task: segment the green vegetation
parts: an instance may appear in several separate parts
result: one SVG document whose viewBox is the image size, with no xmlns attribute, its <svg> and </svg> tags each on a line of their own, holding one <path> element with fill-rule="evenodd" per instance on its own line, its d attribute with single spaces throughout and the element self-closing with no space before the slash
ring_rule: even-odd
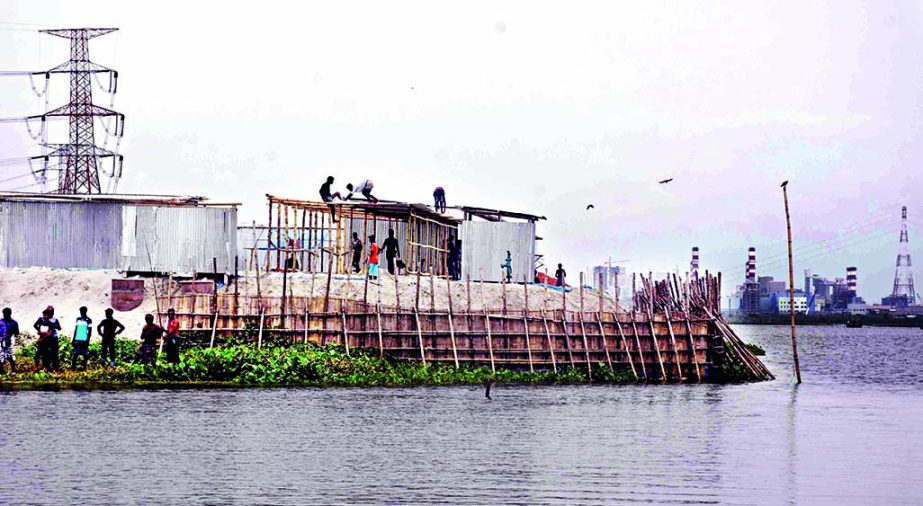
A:
<svg viewBox="0 0 923 506">
<path fill-rule="evenodd" d="M 765 356 L 767 351 L 758 345 L 751 343 L 744 343 L 747 348 L 756 356 Z"/>
<path fill-rule="evenodd" d="M 161 359 L 156 365 L 135 365 L 138 341 L 117 340 L 118 366 L 108 367 L 98 361 L 100 347 L 97 342 L 91 346 L 89 368 L 69 371 L 71 349 L 69 341 L 61 337 L 62 372 L 19 372 L 15 377 L 3 376 L 0 380 L 0 388 L 176 386 L 239 386 L 258 387 L 281 386 L 400 386 L 470 384 L 483 384 L 489 379 L 506 383 L 579 383 L 588 381 L 585 369 L 559 369 L 559 373 L 502 370 L 492 373 L 488 367 L 464 367 L 457 369 L 451 365 L 411 363 L 379 357 L 377 350 L 350 350 L 350 357 L 342 346 L 335 345 L 321 346 L 310 344 L 283 345 L 275 343 L 258 350 L 254 345 L 232 344 L 214 348 L 194 347 L 182 350 L 179 364 L 168 364 Z M 593 382 L 621 383 L 634 381 L 629 373 L 611 370 L 606 366 L 597 364 L 593 370 Z M 31 367 L 35 350 L 33 344 L 22 346 L 18 356 L 18 367 L 20 371 Z"/>
</svg>

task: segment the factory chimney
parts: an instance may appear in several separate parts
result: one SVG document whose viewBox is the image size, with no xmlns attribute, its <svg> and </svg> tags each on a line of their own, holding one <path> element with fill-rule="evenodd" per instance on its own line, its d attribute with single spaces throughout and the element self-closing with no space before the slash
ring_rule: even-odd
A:
<svg viewBox="0 0 923 506">
<path fill-rule="evenodd" d="M 692 247 L 692 257 L 690 265 L 690 274 L 693 279 L 697 279 L 699 270 L 699 246 Z"/>
<path fill-rule="evenodd" d="M 746 269 L 746 282 L 751 282 L 755 283 L 757 281 L 756 272 L 756 248 L 751 246 L 748 252 L 748 259 Z"/>
<path fill-rule="evenodd" d="M 857 267 L 847 267 L 847 271 L 846 280 L 848 289 L 851 297 L 854 298 L 857 296 Z"/>
</svg>

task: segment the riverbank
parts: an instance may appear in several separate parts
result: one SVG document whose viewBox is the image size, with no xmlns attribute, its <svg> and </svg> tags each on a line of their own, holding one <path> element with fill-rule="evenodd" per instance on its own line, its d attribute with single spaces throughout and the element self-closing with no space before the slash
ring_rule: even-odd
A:
<svg viewBox="0 0 923 506">
<path fill-rule="evenodd" d="M 399 387 L 435 385 L 484 384 L 489 380 L 505 383 L 532 383 L 545 384 L 590 382 L 586 370 L 575 368 L 559 368 L 557 372 L 499 369 L 494 373 L 487 367 L 456 367 L 433 364 L 428 365 L 379 357 L 377 350 L 346 349 L 337 345 L 320 346 L 310 343 L 258 348 L 243 344 L 211 348 L 190 348 L 182 351 L 179 364 L 169 364 L 161 360 L 155 365 L 133 364 L 137 341 L 119 340 L 117 366 L 108 367 L 98 361 L 99 343 L 91 345 L 91 357 L 87 369 L 70 370 L 70 344 L 62 340 L 62 370 L 54 373 L 43 371 L 22 371 L 33 364 L 34 345 L 24 345 L 17 354 L 18 372 L 15 376 L 3 375 L 0 379 L 0 390 L 163 388 L 281 387 L 304 386 L 345 387 Z M 635 383 L 630 373 L 595 365 L 593 371 L 593 383 Z"/>
</svg>

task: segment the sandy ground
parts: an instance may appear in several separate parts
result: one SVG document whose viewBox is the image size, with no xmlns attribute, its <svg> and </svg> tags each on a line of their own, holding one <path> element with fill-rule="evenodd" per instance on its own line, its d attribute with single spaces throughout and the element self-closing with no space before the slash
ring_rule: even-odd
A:
<svg viewBox="0 0 923 506">
<path fill-rule="evenodd" d="M 13 318 L 19 322 L 22 332 L 34 333 L 32 325 L 49 304 L 55 307 L 55 315 L 60 321 L 65 335 L 72 334 L 75 320 L 79 314 L 78 307 L 87 306 L 95 327 L 104 317 L 104 309 L 111 307 L 111 279 L 125 277 L 116 271 L 94 270 L 67 270 L 31 268 L 0 270 L 0 307 L 10 307 L 13 311 Z M 127 327 L 123 337 L 139 338 L 144 315 L 155 311 L 155 299 L 149 292 L 140 307 L 128 312 L 115 311 L 115 317 Z M 147 290 L 152 290 L 149 281 L 146 285 Z"/>
<path fill-rule="evenodd" d="M 448 307 L 450 285 L 454 310 L 464 310 L 467 306 L 467 287 L 464 281 L 447 283 L 445 279 L 436 278 L 420 277 L 420 308 L 429 308 L 431 303 L 431 285 L 436 309 L 444 310 Z M 500 309 L 503 303 L 503 286 L 498 283 L 480 283 L 472 280 L 470 288 L 472 310 L 479 310 L 485 306 Z M 287 289 L 290 295 L 305 296 L 312 293 L 312 283 L 314 296 L 323 297 L 326 288 L 327 274 L 317 274 L 312 282 L 312 274 L 288 274 Z M 331 280 L 331 297 L 363 300 L 366 278 L 359 276 L 334 275 Z M 548 309 L 560 309 L 564 302 L 562 292 L 554 288 L 545 289 L 544 285 L 528 285 L 529 306 L 532 311 L 541 309 L 546 298 Z M 396 306 L 394 277 L 384 274 L 379 282 L 370 281 L 368 288 L 368 300 L 373 303 L 380 301 L 385 306 Z M 398 276 L 401 307 L 413 307 L 416 297 L 416 276 Z M 262 295 L 282 295 L 282 273 L 271 273 L 261 276 L 259 283 Z M 507 308 L 512 310 L 524 308 L 526 295 L 523 284 L 508 284 L 506 289 Z M 240 296 L 248 295 L 255 296 L 257 292 L 255 277 L 251 274 L 241 276 L 239 289 Z M 596 311 L 599 307 L 599 295 L 596 290 L 584 288 L 584 308 L 588 311 Z M 569 310 L 580 310 L 579 288 L 575 287 L 565 295 Z M 616 305 L 608 293 L 604 300 L 605 311 L 612 311 Z M 233 284 L 225 288 L 233 293 Z"/>
</svg>

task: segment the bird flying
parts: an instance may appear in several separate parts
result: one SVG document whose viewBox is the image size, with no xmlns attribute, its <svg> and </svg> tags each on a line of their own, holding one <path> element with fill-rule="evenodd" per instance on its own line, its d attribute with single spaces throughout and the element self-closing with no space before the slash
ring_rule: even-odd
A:
<svg viewBox="0 0 923 506">
<path fill-rule="evenodd" d="M 586 208 L 586 210 L 594 209 L 596 207 L 592 204 L 588 204 Z"/>
<path fill-rule="evenodd" d="M 667 179 L 659 181 L 659 184 L 665 184 L 670 182 L 674 179 L 672 178 L 668 178 L 670 179 Z"/>
</svg>

